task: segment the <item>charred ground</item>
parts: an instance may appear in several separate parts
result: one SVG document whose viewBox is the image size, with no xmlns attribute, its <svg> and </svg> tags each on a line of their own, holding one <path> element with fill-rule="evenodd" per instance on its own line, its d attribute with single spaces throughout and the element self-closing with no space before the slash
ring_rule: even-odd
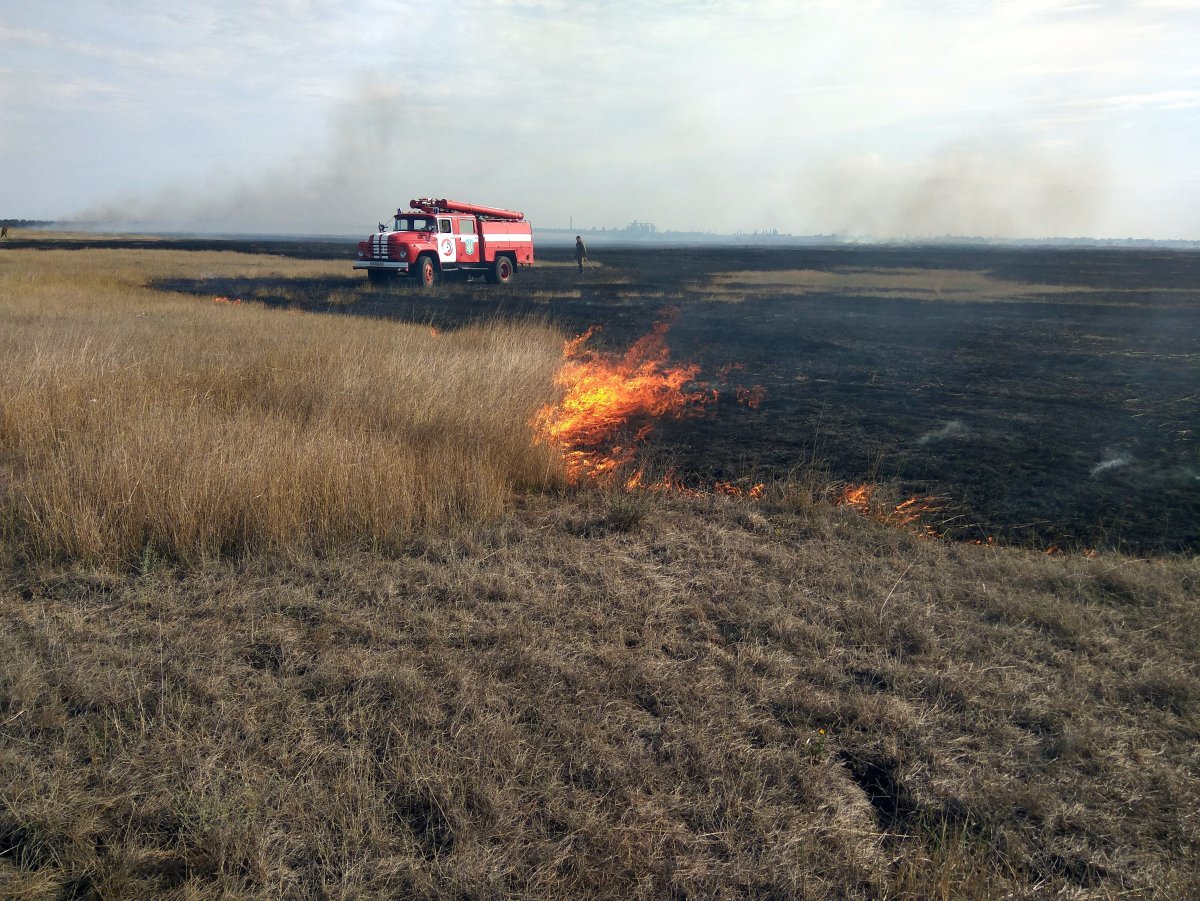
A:
<svg viewBox="0 0 1200 901">
<path fill-rule="evenodd" d="M 944 531 L 958 538 L 1000 540 L 1039 547 L 1120 548 L 1133 552 L 1200 549 L 1200 273 L 1200 255 L 1181 251 L 839 247 L 759 250 L 740 248 L 608 249 L 580 276 L 565 249 L 542 251 L 542 264 L 505 291 L 478 283 L 446 282 L 428 294 L 403 281 L 374 290 L 348 269 L 346 279 L 287 281 L 191 279 L 160 287 L 330 312 L 401 319 L 447 329 L 494 317 L 539 317 L 576 333 L 599 324 L 596 342 L 617 349 L 628 345 L 670 309 L 672 356 L 702 364 L 702 378 L 726 392 L 704 415 L 662 424 L 654 438 L 656 456 L 694 483 L 741 478 L 770 481 L 816 465 L 842 481 L 890 480 L 902 491 L 944 497 Z M 225 246 L 304 256 L 336 255 L 346 248 L 321 242 L 230 245 Z M 757 410 L 735 403 L 731 386 L 764 386 Z"/>
</svg>

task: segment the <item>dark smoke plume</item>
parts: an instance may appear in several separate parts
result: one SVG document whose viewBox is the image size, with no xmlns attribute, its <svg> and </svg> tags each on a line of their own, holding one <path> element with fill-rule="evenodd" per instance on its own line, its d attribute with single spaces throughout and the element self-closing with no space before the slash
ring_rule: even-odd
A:
<svg viewBox="0 0 1200 901">
<path fill-rule="evenodd" d="M 259 173 L 214 171 L 201 176 L 198 183 L 171 186 L 149 195 L 120 197 L 79 213 L 79 223 L 96 227 L 209 232 L 357 233 L 396 206 L 405 184 L 421 181 L 422 169 L 432 157 L 406 152 L 400 166 L 400 139 L 407 102 L 401 91 L 364 82 L 356 87 L 351 101 L 340 104 L 331 118 L 328 138 L 319 145 L 284 151 L 280 164 Z"/>
</svg>

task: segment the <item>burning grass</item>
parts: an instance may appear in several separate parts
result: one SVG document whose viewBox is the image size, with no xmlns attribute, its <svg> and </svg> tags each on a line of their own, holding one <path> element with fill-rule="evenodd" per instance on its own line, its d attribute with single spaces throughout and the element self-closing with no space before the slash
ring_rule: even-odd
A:
<svg viewBox="0 0 1200 901">
<path fill-rule="evenodd" d="M 605 482 L 634 462 L 640 444 L 653 428 L 654 421 L 665 416 L 679 417 L 716 398 L 712 391 L 688 387 L 700 370 L 695 364 L 670 365 L 666 335 L 670 325 L 669 318 L 662 319 L 619 358 L 587 348 L 595 328 L 564 343 L 563 364 L 554 378 L 563 396 L 540 409 L 533 423 L 535 443 L 562 449 L 568 480 L 575 484 L 584 481 Z"/>
<path fill-rule="evenodd" d="M 352 546 L 396 549 L 418 530 L 495 516 L 504 510 L 514 491 L 545 487 L 562 478 L 554 453 L 530 449 L 527 422 L 550 395 L 559 338 L 548 329 L 503 325 L 467 328 L 435 338 L 423 327 L 275 312 L 217 297 L 203 301 L 151 291 L 142 284 L 186 264 L 217 277 L 246 272 L 326 273 L 335 265 L 228 254 L 98 251 L 6 253 L 0 276 L 0 355 L 7 363 L 0 375 L 0 530 L 7 545 L 31 560 L 77 560 L 129 566 L 148 554 L 186 561 L 261 551 L 293 553 Z"/>
<path fill-rule="evenodd" d="M 871 519 L 888 526 L 911 529 L 914 533 L 927 538 L 941 538 L 941 533 L 934 523 L 943 512 L 945 499 L 929 496 L 912 496 L 897 502 L 880 501 L 878 485 L 869 483 L 844 486 L 835 503 L 839 506 L 848 507 Z"/>
<path fill-rule="evenodd" d="M 659 320 L 621 356 L 599 351 L 588 346 L 598 328 L 594 327 L 564 343 L 563 363 L 554 379 L 563 396 L 540 409 L 533 423 L 534 442 L 560 449 L 570 484 L 623 485 L 625 492 L 644 491 L 694 496 L 705 491 L 685 485 L 672 470 L 651 477 L 645 464 L 636 465 L 643 443 L 658 421 L 703 414 L 706 406 L 717 402 L 737 365 L 727 365 L 716 375 L 719 389 L 697 380 L 701 369 L 694 363 L 672 364 L 666 336 L 677 309 L 662 308 Z M 729 395 L 740 405 L 757 410 L 766 394 L 764 386 L 734 385 Z M 729 496 L 763 497 L 765 484 L 736 485 L 725 480 L 712 486 L 712 491 Z"/>
</svg>

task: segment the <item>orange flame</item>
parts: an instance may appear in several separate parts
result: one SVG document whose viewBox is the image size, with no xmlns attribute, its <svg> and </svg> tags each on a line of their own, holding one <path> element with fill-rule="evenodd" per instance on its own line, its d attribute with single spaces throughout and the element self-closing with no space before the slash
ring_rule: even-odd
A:
<svg viewBox="0 0 1200 901">
<path fill-rule="evenodd" d="M 765 386 L 759 385 L 755 385 L 748 388 L 740 385 L 735 388 L 735 393 L 738 403 L 752 409 L 758 409 L 762 402 L 766 392 Z"/>
<path fill-rule="evenodd" d="M 670 470 L 656 481 L 647 481 L 644 470 L 639 468 L 634 474 L 625 481 L 624 486 L 625 490 L 631 492 L 639 491 L 657 494 L 666 494 L 689 498 L 695 498 L 701 496 L 702 492 L 688 487 L 678 478 L 674 470 Z"/>
<path fill-rule="evenodd" d="M 620 357 L 604 354 L 584 347 L 598 328 L 593 327 L 581 335 L 564 343 L 564 362 L 556 376 L 556 384 L 564 391 L 560 403 L 543 407 L 534 418 L 535 441 L 561 448 L 569 481 L 574 484 L 586 478 L 603 480 L 634 460 L 638 447 L 653 429 L 653 420 L 666 416 L 680 417 L 716 399 L 716 391 L 687 389 L 699 370 L 696 364 L 668 366 L 669 350 L 665 338 L 670 322 L 662 319 Z M 636 431 L 629 437 L 629 430 L 636 426 Z"/>
<path fill-rule="evenodd" d="M 838 504 L 852 508 L 863 515 L 885 524 L 904 527 L 919 525 L 918 534 L 931 538 L 941 537 L 940 533 L 931 525 L 922 522 L 924 515 L 935 513 L 941 509 L 943 500 L 935 497 L 915 495 L 904 501 L 889 508 L 871 504 L 877 486 L 867 483 L 859 485 L 849 485 L 844 488 Z"/>
<path fill-rule="evenodd" d="M 718 482 L 713 485 L 713 490 L 717 493 L 732 497 L 747 497 L 756 500 L 761 500 L 765 494 L 765 483 L 757 483 L 746 489 L 729 482 Z"/>
<path fill-rule="evenodd" d="M 874 492 L 874 486 L 869 484 L 863 484 L 858 486 L 847 486 L 844 490 L 840 505 L 847 506 L 864 513 L 869 511 L 871 498 Z"/>
<path fill-rule="evenodd" d="M 665 340 L 671 319 L 663 318 L 621 356 L 604 354 L 585 345 L 599 329 L 598 325 L 563 343 L 563 364 L 556 376 L 556 384 L 564 393 L 560 402 L 540 409 L 532 422 L 536 442 L 560 448 L 569 481 L 573 485 L 585 480 L 609 482 L 634 461 L 639 448 L 653 430 L 657 420 L 667 415 L 676 418 L 698 411 L 718 398 L 717 390 L 691 386 L 699 371 L 697 364 L 669 365 L 669 349 Z M 620 483 L 627 490 L 696 498 L 710 491 L 730 496 L 761 500 L 765 494 L 765 483 L 745 487 L 729 482 L 719 482 L 710 489 L 687 487 L 673 470 L 656 479 L 647 476 L 644 468 L 639 468 Z M 761 386 L 735 389 L 739 402 L 756 409 L 766 390 Z M 721 379 L 743 366 L 733 362 L 722 369 Z"/>
</svg>

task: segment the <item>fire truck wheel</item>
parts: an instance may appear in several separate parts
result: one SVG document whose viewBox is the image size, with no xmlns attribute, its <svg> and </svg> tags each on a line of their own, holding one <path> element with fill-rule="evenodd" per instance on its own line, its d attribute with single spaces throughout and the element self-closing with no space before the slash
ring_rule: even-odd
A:
<svg viewBox="0 0 1200 901">
<path fill-rule="evenodd" d="M 428 256 L 424 256 L 420 260 L 417 267 L 417 278 L 420 285 L 424 287 L 429 287 L 433 286 L 436 280 L 437 272 L 432 260 Z"/>
<path fill-rule="evenodd" d="M 495 261 L 491 270 L 492 280 L 495 284 L 507 285 L 512 281 L 514 273 L 514 267 L 511 258 L 507 256 L 498 256 Z"/>
</svg>

